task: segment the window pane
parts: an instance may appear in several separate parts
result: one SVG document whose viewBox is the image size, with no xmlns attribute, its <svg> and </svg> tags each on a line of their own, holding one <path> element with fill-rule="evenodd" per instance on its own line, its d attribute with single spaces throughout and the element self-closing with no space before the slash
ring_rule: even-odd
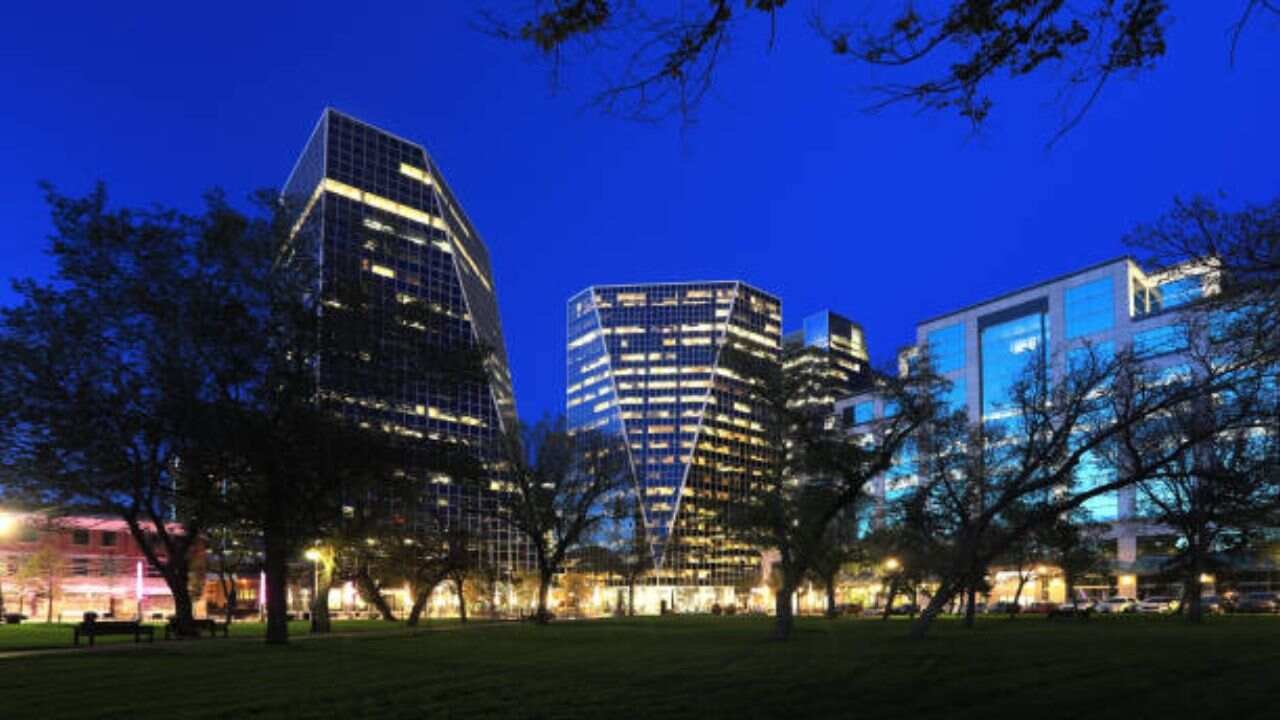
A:
<svg viewBox="0 0 1280 720">
<path fill-rule="evenodd" d="M 1186 348 L 1186 338 L 1181 327 L 1174 325 L 1168 325 L 1137 333 L 1134 337 L 1133 345 L 1135 354 L 1141 357 L 1150 357 L 1180 351 Z"/>
<path fill-rule="evenodd" d="M 1070 339 L 1110 329 L 1114 326 L 1114 303 L 1112 277 L 1106 277 L 1065 291 L 1066 338 Z"/>
<path fill-rule="evenodd" d="M 1083 346 L 1073 348 L 1068 351 L 1067 360 L 1068 371 L 1073 371 L 1078 368 L 1088 367 L 1091 352 L 1100 366 L 1105 366 L 1113 360 L 1115 355 L 1115 343 L 1110 341 L 1093 344 L 1091 347 Z"/>
<path fill-rule="evenodd" d="M 964 328 L 963 324 L 958 323 L 947 327 L 932 331 L 927 336 L 927 341 L 934 365 L 934 371 L 941 373 L 950 372 L 964 367 L 965 363 L 964 342 Z"/>
<path fill-rule="evenodd" d="M 1045 313 L 1036 312 L 1031 314 L 986 327 L 981 333 L 982 381 L 982 414 L 986 417 L 1009 409 L 1011 392 L 1015 384 L 1022 378 L 1029 363 L 1044 360 L 1048 340 L 1048 330 Z"/>
<path fill-rule="evenodd" d="M 854 408 L 854 424 L 860 424 L 870 422 L 874 417 L 873 403 L 869 401 L 866 401 L 855 404 Z"/>
<path fill-rule="evenodd" d="M 1191 276 L 1170 281 L 1160 284 L 1159 289 L 1160 304 L 1162 309 L 1169 309 L 1184 305 L 1203 296 L 1203 290 L 1200 276 Z"/>
</svg>

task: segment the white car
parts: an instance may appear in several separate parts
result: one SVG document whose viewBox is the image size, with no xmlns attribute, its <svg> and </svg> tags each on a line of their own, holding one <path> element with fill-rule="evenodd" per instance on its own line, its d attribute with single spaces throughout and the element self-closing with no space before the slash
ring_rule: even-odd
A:
<svg viewBox="0 0 1280 720">
<path fill-rule="evenodd" d="M 1099 603 L 1096 607 L 1097 612 L 1101 614 L 1119 614 L 1136 612 L 1138 608 L 1138 602 L 1134 598 L 1119 596 L 1114 596 Z"/>
<path fill-rule="evenodd" d="M 1157 613 L 1166 613 L 1176 610 L 1178 602 L 1176 598 L 1169 596 L 1151 596 L 1139 602 L 1137 606 L 1137 611 L 1144 614 Z"/>
</svg>

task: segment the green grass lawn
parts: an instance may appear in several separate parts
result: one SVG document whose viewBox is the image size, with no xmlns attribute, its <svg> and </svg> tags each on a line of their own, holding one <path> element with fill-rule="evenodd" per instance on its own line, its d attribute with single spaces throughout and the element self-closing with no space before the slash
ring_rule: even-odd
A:
<svg viewBox="0 0 1280 720">
<path fill-rule="evenodd" d="M 1280 617 L 1221 617 L 1194 628 L 1166 618 L 1099 618 L 1090 622 L 984 619 L 971 631 L 952 621 L 940 621 L 932 638 L 919 642 L 906 639 L 904 621 L 804 619 L 791 643 L 767 642 L 767 618 L 656 618 L 558 623 L 546 628 L 511 624 L 394 636 L 355 636 L 269 647 L 249 642 L 208 641 L 160 643 L 137 651 L 64 654 L 0 661 L 0 717 L 73 717 L 500 718 L 923 718 L 1259 718 L 1280 714 Z"/>
<path fill-rule="evenodd" d="M 27 623 L 20 625 L 0 625 L 0 652 L 72 647 L 74 623 L 57 624 Z M 358 632 L 395 630 L 404 626 L 379 620 L 334 620 L 333 625 L 334 632 Z M 264 624 L 256 622 L 233 623 L 230 630 L 231 637 L 261 637 L 264 633 Z M 98 645 L 125 644 L 134 644 L 133 636 L 106 636 L 95 640 Z M 308 633 L 309 625 L 308 621 L 294 621 L 290 623 L 290 634 L 303 635 Z M 432 627 L 454 624 L 454 620 L 424 620 L 423 627 Z M 157 642 L 163 640 L 163 624 L 155 623 Z M 86 644 L 87 640 L 82 639 L 82 644 Z"/>
</svg>

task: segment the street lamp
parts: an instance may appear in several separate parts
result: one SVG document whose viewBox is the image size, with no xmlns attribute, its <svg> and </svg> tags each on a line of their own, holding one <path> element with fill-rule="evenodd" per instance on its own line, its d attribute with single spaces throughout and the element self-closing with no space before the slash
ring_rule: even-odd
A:
<svg viewBox="0 0 1280 720">
<path fill-rule="evenodd" d="M 895 558 L 889 557 L 884 563 L 885 569 L 891 572 L 895 572 L 901 568 L 900 562 Z"/>
<path fill-rule="evenodd" d="M 319 550 L 313 547 L 306 550 L 304 554 L 305 558 L 313 563 L 313 591 L 311 600 L 310 617 L 312 630 L 314 631 L 316 627 L 316 615 L 318 588 L 318 567 L 321 556 Z"/>
</svg>

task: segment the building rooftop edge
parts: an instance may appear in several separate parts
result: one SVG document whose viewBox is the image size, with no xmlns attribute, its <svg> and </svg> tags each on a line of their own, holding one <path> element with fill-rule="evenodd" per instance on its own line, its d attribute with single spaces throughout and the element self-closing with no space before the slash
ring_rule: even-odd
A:
<svg viewBox="0 0 1280 720">
<path fill-rule="evenodd" d="M 574 298 L 588 291 L 599 288 L 620 288 L 697 285 L 740 285 L 745 286 L 776 301 L 781 304 L 781 297 L 758 286 L 743 280 L 689 280 L 687 281 L 663 281 L 616 283 L 599 283 L 588 285 L 570 295 L 566 302 L 570 302 Z"/>
<path fill-rule="evenodd" d="M 1012 297 L 1022 293 L 1034 290 L 1066 280 L 1072 277 L 1096 270 L 1103 267 L 1123 262 L 1129 263 L 1140 268 L 1136 259 L 1131 255 L 1126 254 L 1095 263 L 1080 269 L 1061 274 L 1009 291 L 1000 294 L 990 298 L 969 304 L 957 309 L 933 316 L 917 322 L 916 327 L 927 325 L 952 316 L 968 312 L 980 307 Z"/>
</svg>

